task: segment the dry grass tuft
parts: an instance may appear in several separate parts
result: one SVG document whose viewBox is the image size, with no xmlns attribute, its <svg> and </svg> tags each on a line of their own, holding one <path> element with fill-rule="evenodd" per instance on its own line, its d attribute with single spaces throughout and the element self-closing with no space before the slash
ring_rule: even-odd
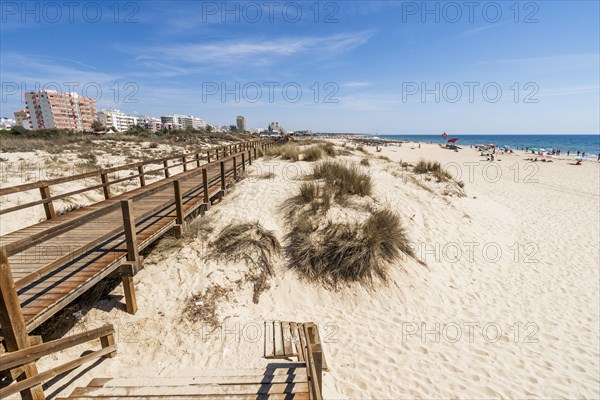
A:
<svg viewBox="0 0 600 400">
<path fill-rule="evenodd" d="M 323 151 L 330 157 L 336 157 L 337 153 L 337 152 L 333 143 L 326 143 L 323 147 Z"/>
<path fill-rule="evenodd" d="M 321 147 L 315 146 L 311 146 L 303 150 L 303 161 L 312 162 L 317 161 L 323 158 L 324 152 Z"/>
<path fill-rule="evenodd" d="M 157 244 L 155 250 L 159 252 L 166 252 L 175 249 L 180 248 L 198 238 L 206 241 L 211 233 L 214 231 L 213 222 L 211 217 L 202 217 L 195 219 L 186 225 L 186 228 L 182 234 L 178 235 L 169 233 L 163 236 Z"/>
<path fill-rule="evenodd" d="M 336 198 L 342 198 L 349 195 L 368 196 L 372 194 L 372 184 L 371 177 L 367 174 L 360 171 L 354 166 L 349 167 L 338 162 L 323 162 L 315 166 L 313 172 L 314 179 L 323 179 L 325 183 L 334 193 Z"/>
<path fill-rule="evenodd" d="M 436 178 L 437 182 L 443 182 L 452 179 L 452 175 L 442 169 L 441 163 L 421 160 L 413 167 L 413 171 L 418 174 L 422 174 L 431 173 Z"/>
<path fill-rule="evenodd" d="M 267 172 L 257 177 L 260 179 L 263 179 L 268 180 L 272 179 L 276 176 L 274 172 Z"/>
<path fill-rule="evenodd" d="M 365 158 L 361 160 L 360 164 L 364 166 L 370 166 L 370 163 L 368 158 Z"/>
<path fill-rule="evenodd" d="M 225 227 L 214 241 L 210 243 L 211 252 L 213 257 L 229 262 L 234 262 L 242 259 L 250 268 L 249 272 L 245 275 L 246 280 L 252 283 L 254 287 L 254 292 L 253 299 L 254 303 L 258 303 L 260 294 L 269 288 L 268 278 L 274 275 L 274 259 L 281 254 L 281 246 L 274 233 L 263 228 L 261 224 L 257 222 L 247 223 L 231 224 Z"/>
<path fill-rule="evenodd" d="M 280 157 L 285 160 L 299 161 L 300 157 L 300 151 L 297 144 L 293 143 L 288 143 L 283 145 L 271 147 L 261 152 L 263 156 L 270 157 Z"/>
<path fill-rule="evenodd" d="M 389 210 L 376 211 L 363 223 L 334 223 L 330 221 L 324 228 L 320 229 L 308 219 L 297 219 L 286 239 L 288 243 L 285 250 L 290 262 L 291 268 L 295 269 L 311 281 L 317 281 L 334 288 L 354 282 L 362 283 L 372 287 L 375 280 L 387 281 L 389 265 L 399 260 L 401 254 L 413 255 L 407 236 L 398 216 Z"/>
<path fill-rule="evenodd" d="M 56 211 L 56 213 L 58 216 L 67 214 L 71 212 L 75 211 L 86 206 L 82 205 L 83 204 L 70 204 Z"/>
</svg>

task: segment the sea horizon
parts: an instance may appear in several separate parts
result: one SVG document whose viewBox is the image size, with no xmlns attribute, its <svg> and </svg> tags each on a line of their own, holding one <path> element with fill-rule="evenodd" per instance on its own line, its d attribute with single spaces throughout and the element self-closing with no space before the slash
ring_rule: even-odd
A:
<svg viewBox="0 0 600 400">
<path fill-rule="evenodd" d="M 544 148 L 548 150 L 561 150 L 561 154 L 565 154 L 569 152 L 576 155 L 578 151 L 584 153 L 588 158 L 596 157 L 600 152 L 600 134 L 594 134 L 484 134 L 448 134 L 448 138 L 454 137 L 458 138 L 457 145 L 495 144 L 501 146 L 508 146 L 515 150 L 519 150 L 529 148 Z M 378 137 L 387 139 L 404 140 L 416 142 L 432 142 L 445 143 L 446 139 L 442 138 L 442 134 L 380 134 L 352 134 L 373 137 Z"/>
</svg>

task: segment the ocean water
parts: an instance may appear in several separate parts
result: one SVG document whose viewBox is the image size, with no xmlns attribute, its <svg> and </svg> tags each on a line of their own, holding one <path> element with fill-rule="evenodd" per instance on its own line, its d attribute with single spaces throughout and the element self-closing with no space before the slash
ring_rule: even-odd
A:
<svg viewBox="0 0 600 400">
<path fill-rule="evenodd" d="M 561 155 L 566 155 L 568 150 L 572 154 L 578 151 L 586 153 L 586 157 L 597 157 L 600 152 L 600 135 L 596 134 L 589 135 L 577 134 L 555 135 L 520 135 L 516 134 L 506 135 L 450 135 L 449 133 L 448 138 L 455 137 L 459 139 L 456 144 L 462 147 L 477 144 L 484 144 L 507 145 L 514 149 L 529 148 L 561 149 Z M 394 139 L 423 142 L 446 143 L 448 139 L 442 139 L 441 135 L 377 135 L 383 139 Z"/>
</svg>

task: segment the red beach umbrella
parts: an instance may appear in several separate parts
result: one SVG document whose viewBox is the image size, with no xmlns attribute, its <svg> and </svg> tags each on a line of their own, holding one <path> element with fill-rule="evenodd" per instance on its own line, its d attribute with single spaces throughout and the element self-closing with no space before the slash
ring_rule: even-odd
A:
<svg viewBox="0 0 600 400">
<path fill-rule="evenodd" d="M 457 141 L 459 139 L 457 138 L 451 138 L 447 141 L 453 143 Z"/>
</svg>

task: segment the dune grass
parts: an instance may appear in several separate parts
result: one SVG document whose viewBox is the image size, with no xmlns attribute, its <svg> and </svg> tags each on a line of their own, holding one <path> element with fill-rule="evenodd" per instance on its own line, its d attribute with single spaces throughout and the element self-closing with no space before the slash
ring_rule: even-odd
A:
<svg viewBox="0 0 600 400">
<path fill-rule="evenodd" d="M 333 191 L 336 198 L 342 198 L 349 195 L 368 196 L 372 194 L 372 183 L 371 178 L 368 174 L 361 172 L 356 166 L 347 166 L 338 162 L 331 162 L 327 161 L 316 165 L 313 170 L 313 177 L 316 179 L 323 179 L 326 185 Z"/>
<path fill-rule="evenodd" d="M 398 216 L 388 209 L 376 211 L 363 223 L 340 223 L 330 222 L 322 229 L 308 219 L 297 219 L 287 237 L 286 254 L 289 259 L 291 268 L 296 270 L 310 281 L 316 281 L 335 288 L 345 284 L 356 282 L 373 287 L 375 280 L 388 281 L 388 267 L 398 260 L 403 253 L 413 255 L 407 236 Z"/>
<path fill-rule="evenodd" d="M 360 161 L 360 163 L 361 165 L 366 166 L 370 166 L 370 163 L 368 158 L 365 158 Z"/>
<path fill-rule="evenodd" d="M 267 230 L 258 222 L 228 224 L 219 234 L 215 240 L 210 243 L 211 255 L 216 258 L 229 262 L 244 261 L 250 268 L 245 276 L 245 280 L 253 284 L 253 302 L 258 303 L 261 294 L 269 288 L 268 278 L 274 275 L 274 259 L 281 254 L 281 245 L 273 232 Z"/>
<path fill-rule="evenodd" d="M 442 182 L 447 180 L 452 179 L 452 175 L 443 169 L 440 163 L 431 161 L 419 160 L 419 162 L 413 167 L 413 171 L 418 174 L 423 174 L 430 173 L 436 178 L 437 182 Z"/>
<path fill-rule="evenodd" d="M 303 150 L 302 155 L 303 153 L 303 161 L 313 162 L 316 161 L 320 160 L 323 158 L 324 152 L 321 147 L 317 146 L 311 146 Z"/>
</svg>

